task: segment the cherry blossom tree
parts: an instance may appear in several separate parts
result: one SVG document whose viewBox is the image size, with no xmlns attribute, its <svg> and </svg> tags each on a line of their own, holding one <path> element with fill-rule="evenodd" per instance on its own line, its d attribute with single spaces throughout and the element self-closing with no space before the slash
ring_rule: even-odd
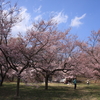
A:
<svg viewBox="0 0 100 100">
<path fill-rule="evenodd" d="M 80 76 L 88 78 L 92 78 L 92 71 L 94 70 L 90 69 L 91 63 L 90 65 L 91 57 L 87 55 L 84 51 L 80 50 L 75 54 L 75 58 L 74 56 L 75 60 L 76 63 L 77 61 L 76 65 L 77 66 L 73 68 L 76 68 L 72 71 L 74 71 L 75 74 L 76 72 L 76 76 Z"/>
<path fill-rule="evenodd" d="M 29 63 L 27 59 L 25 59 L 25 58 L 21 52 L 22 49 L 25 50 L 25 45 L 22 39 L 20 38 L 14 39 L 16 38 L 10 38 L 9 42 L 8 42 L 7 46 L 2 46 L 2 49 L 1 50 L 3 54 L 4 55 L 6 60 L 10 67 L 12 69 L 16 71 L 17 83 L 17 90 L 16 94 L 17 92 L 16 96 L 19 96 L 19 86 L 21 74 L 25 68 L 27 68 Z"/>
<path fill-rule="evenodd" d="M 42 53 L 45 49 L 46 48 L 47 48 L 48 41 L 49 39 L 50 34 L 51 33 L 47 34 L 48 33 L 48 29 L 50 29 L 52 32 L 51 28 L 53 28 L 53 24 L 49 21 L 45 23 L 42 20 L 38 25 L 39 25 L 38 30 L 36 29 L 35 28 L 36 23 L 35 25 L 34 23 L 34 27 L 33 29 L 27 31 L 27 33 L 25 37 L 11 38 L 10 38 L 8 43 L 7 46 L 3 45 L 1 50 L 5 57 L 10 67 L 11 68 L 16 71 L 17 83 L 17 92 L 16 96 L 19 96 L 19 88 L 20 80 L 22 76 L 22 74 L 27 68 L 35 65 L 36 61 L 38 61 L 40 52 Z M 35 31 L 31 32 L 34 28 L 35 29 Z M 42 27 L 40 30 L 40 26 Z M 45 31 L 46 29 L 46 33 Z M 43 24 L 45 25 L 42 25 Z"/>
<path fill-rule="evenodd" d="M 6 47 L 8 43 L 8 41 L 12 27 L 17 23 L 21 21 L 21 17 L 19 17 L 20 13 L 19 15 L 20 10 L 21 9 L 17 8 L 17 4 L 16 4 L 13 6 L 12 6 L 10 1 L 6 2 L 5 0 L 0 0 L 0 55 L 2 56 L 1 60 L 0 69 L 1 74 L 0 72 L 1 78 L 1 86 L 2 84 L 4 79 L 7 72 L 8 72 L 9 68 L 8 62 L 6 61 L 4 53 L 3 47 Z"/>
<path fill-rule="evenodd" d="M 18 54 L 16 54 L 17 52 L 13 51 L 13 48 L 15 47 L 8 45 L 11 43 L 8 43 L 8 41 L 10 37 L 11 33 L 10 35 L 12 27 L 16 25 L 16 23 L 20 22 L 22 19 L 21 20 L 20 10 L 21 12 L 20 8 L 17 7 L 17 3 L 16 2 L 14 6 L 12 6 L 10 1 L 6 2 L 5 0 L 0 0 L 0 50 L 5 58 L 5 61 L 7 62 L 5 62 L 7 66 L 2 65 L 4 66 L 3 67 L 5 67 L 5 70 L 9 65 L 9 67 L 14 69 L 14 70 L 18 71 L 14 66 L 16 65 L 13 65 L 14 59 L 13 60 L 14 54 L 13 56 L 14 52 L 15 52 L 15 56 Z M 2 72 L 2 66 L 0 69 L 1 69 L 1 73 Z M 12 50 L 13 52 L 10 51 Z M 17 94 L 18 96 L 18 91 Z M 17 49 L 16 47 L 15 49 Z M 7 72 L 6 70 L 5 72 Z"/>
<path fill-rule="evenodd" d="M 28 38 L 30 42 L 28 43 L 31 45 L 29 45 L 32 51 L 31 54 L 31 64 L 36 71 L 41 73 L 44 77 L 45 81 L 45 89 L 48 89 L 48 81 L 49 77 L 51 77 L 55 72 L 60 71 L 64 71 L 66 72 L 72 69 L 72 65 L 75 66 L 74 64 L 71 64 L 72 59 L 73 55 L 75 52 L 76 46 L 75 42 L 77 37 L 75 36 L 69 35 L 69 33 L 70 29 L 66 30 L 65 32 L 61 32 L 57 30 L 54 23 L 51 21 L 45 22 L 47 21 L 41 21 L 41 22 L 33 24 L 33 26 L 31 30 L 28 30 L 28 31 L 27 35 L 28 33 L 27 40 Z M 38 55 L 34 56 L 35 52 Z M 71 56 L 71 60 L 69 59 Z"/>
<path fill-rule="evenodd" d="M 98 73 L 100 73 L 100 69 L 99 64 L 100 66 L 100 59 L 99 61 L 100 57 L 100 52 L 99 54 L 100 46 L 100 29 L 98 32 L 92 31 L 91 36 L 89 37 L 87 42 L 80 42 L 79 45 L 82 50 L 83 51 L 84 51 L 88 59 L 87 58 L 88 63 L 89 64 L 85 67 L 88 68 L 89 71 L 87 72 L 92 75 L 90 76 L 95 79 L 98 78 L 100 78 L 100 74 Z"/>
</svg>

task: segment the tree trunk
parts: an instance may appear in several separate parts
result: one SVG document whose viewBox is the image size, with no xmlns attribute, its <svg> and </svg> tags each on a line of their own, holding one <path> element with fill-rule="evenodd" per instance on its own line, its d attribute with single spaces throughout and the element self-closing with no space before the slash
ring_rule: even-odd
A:
<svg viewBox="0 0 100 100">
<path fill-rule="evenodd" d="M 4 85 L 3 84 L 4 79 L 2 78 L 0 81 L 0 86 Z"/>
<path fill-rule="evenodd" d="M 49 76 L 47 75 L 46 74 L 45 81 L 45 90 L 49 89 L 48 88 L 48 80 Z"/>
<path fill-rule="evenodd" d="M 0 77 L 1 75 L 0 86 L 2 86 L 7 73 L 9 69 L 6 69 L 5 73 L 3 73 L 2 69 L 0 69 L 1 73 Z"/>
<path fill-rule="evenodd" d="M 20 80 L 20 75 L 18 75 L 17 78 L 17 84 L 16 93 L 16 97 L 19 97 L 19 92 Z"/>
<path fill-rule="evenodd" d="M 3 76 L 3 74 L 1 75 L 0 86 L 2 86 L 6 75 L 6 72 Z"/>
</svg>

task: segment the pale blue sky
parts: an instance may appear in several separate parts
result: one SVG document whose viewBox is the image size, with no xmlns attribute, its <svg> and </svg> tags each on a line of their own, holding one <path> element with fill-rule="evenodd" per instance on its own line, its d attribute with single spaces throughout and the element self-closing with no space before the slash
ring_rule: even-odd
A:
<svg viewBox="0 0 100 100">
<path fill-rule="evenodd" d="M 18 2 L 18 6 L 23 8 L 23 18 L 25 15 L 25 20 L 21 23 L 20 28 L 21 28 L 20 31 L 25 31 L 24 29 L 30 25 L 29 21 L 30 22 L 32 22 L 43 19 L 46 20 L 47 20 L 52 16 L 54 16 L 53 20 L 59 23 L 58 28 L 61 30 L 65 30 L 69 28 L 70 27 L 72 28 L 70 32 L 70 33 L 75 34 L 76 34 L 80 37 L 78 38 L 84 40 L 91 34 L 91 31 L 98 31 L 100 28 L 100 0 L 11 0 L 12 4 L 17 1 Z"/>
</svg>

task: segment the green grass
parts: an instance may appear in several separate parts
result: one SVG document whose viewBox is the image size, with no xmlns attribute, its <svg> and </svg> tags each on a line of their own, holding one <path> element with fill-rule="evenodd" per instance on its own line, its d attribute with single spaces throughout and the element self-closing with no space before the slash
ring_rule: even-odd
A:
<svg viewBox="0 0 100 100">
<path fill-rule="evenodd" d="M 20 96 L 19 98 L 15 98 L 16 90 L 16 84 L 14 83 L 3 83 L 5 84 L 1 87 L 0 88 L 0 100 L 100 100 L 100 86 L 97 84 L 91 84 L 88 86 L 85 84 L 78 84 L 77 89 L 75 90 L 73 89 L 73 85 L 59 84 L 61 83 L 57 84 L 59 83 L 49 83 L 49 88 L 48 90 L 44 90 L 44 84 L 39 84 L 39 85 L 38 89 L 36 86 L 27 86 L 23 84 L 21 84 L 20 89 Z"/>
</svg>

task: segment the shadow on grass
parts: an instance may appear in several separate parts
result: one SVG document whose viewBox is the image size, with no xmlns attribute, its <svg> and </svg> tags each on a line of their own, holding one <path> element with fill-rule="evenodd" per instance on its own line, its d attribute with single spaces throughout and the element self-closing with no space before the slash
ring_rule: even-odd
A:
<svg viewBox="0 0 100 100">
<path fill-rule="evenodd" d="M 84 89 L 88 89 L 89 93 L 93 96 L 99 99 L 96 100 L 100 100 L 100 85 L 98 84 L 92 84 L 92 85 L 84 87 Z"/>
<path fill-rule="evenodd" d="M 73 86 L 68 86 L 66 85 L 62 86 L 58 86 L 58 83 L 57 86 L 49 86 L 49 89 L 48 90 L 44 90 L 44 86 L 40 86 L 39 88 L 33 88 L 32 86 L 28 86 L 22 85 L 20 87 L 20 98 L 18 99 L 14 98 L 16 90 L 16 84 L 12 84 L 8 83 L 10 84 L 4 84 L 4 86 L 2 87 L 0 87 L 0 100 L 95 100 L 91 98 L 95 97 L 94 98 L 96 97 L 94 96 L 98 96 L 100 88 L 99 87 L 99 91 L 97 86 L 82 86 L 82 88 L 80 84 L 76 90 L 73 89 Z M 93 90 L 95 91 L 90 91 Z M 94 99 L 97 100 L 99 99 Z"/>
</svg>

